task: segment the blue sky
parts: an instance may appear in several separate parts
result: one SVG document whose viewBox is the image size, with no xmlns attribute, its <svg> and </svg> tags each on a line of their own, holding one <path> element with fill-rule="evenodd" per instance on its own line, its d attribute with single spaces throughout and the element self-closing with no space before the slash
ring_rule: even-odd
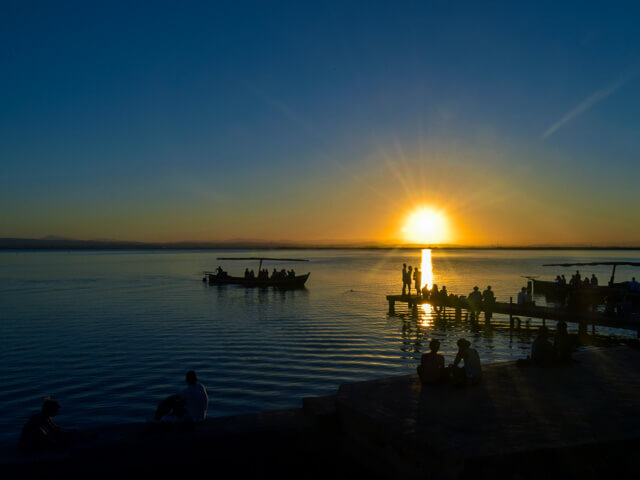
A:
<svg viewBox="0 0 640 480">
<path fill-rule="evenodd" d="M 472 243 L 537 243 L 551 234 L 560 243 L 640 243 L 640 226 L 634 226 L 640 101 L 638 10 L 632 3 L 512 6 L 458 2 L 357 3 L 255 2 L 209 3 L 3 2 L 0 18 L 0 97 L 3 107 L 0 111 L 0 236 L 56 235 L 151 240 L 255 238 L 276 239 L 390 239 L 407 204 L 420 202 L 444 207 L 461 228 L 458 241 Z M 491 234 L 476 233 L 482 224 L 490 226 Z M 518 213 L 526 209 L 528 222 Z"/>
</svg>

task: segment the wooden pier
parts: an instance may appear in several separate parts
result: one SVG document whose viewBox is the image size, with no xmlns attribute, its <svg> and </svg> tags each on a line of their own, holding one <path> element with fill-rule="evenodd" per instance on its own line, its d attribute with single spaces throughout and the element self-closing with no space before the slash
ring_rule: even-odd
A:
<svg viewBox="0 0 640 480">
<path fill-rule="evenodd" d="M 494 302 L 490 309 L 486 309 L 483 305 L 477 312 L 484 312 L 489 318 L 495 313 L 509 315 L 511 328 L 521 318 L 542 318 L 543 324 L 548 320 L 558 321 L 562 320 L 569 323 L 576 323 L 584 327 L 590 326 L 594 327 L 599 326 L 637 331 L 640 337 L 640 315 L 636 314 L 623 317 L 607 315 L 601 312 L 595 312 L 591 311 L 579 312 L 546 306 L 526 305 L 514 304 L 511 298 L 511 302 Z M 429 304 L 435 308 L 450 309 L 458 311 L 464 310 L 471 311 L 471 307 L 464 302 L 454 306 L 444 305 L 440 302 L 434 302 L 415 295 L 387 295 L 390 316 L 395 314 L 395 303 L 406 303 L 411 310 L 423 304 Z"/>
</svg>

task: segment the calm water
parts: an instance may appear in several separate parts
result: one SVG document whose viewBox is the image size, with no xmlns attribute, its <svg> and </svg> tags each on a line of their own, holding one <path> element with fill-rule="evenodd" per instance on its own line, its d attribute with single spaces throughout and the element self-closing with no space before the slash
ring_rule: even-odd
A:
<svg viewBox="0 0 640 480">
<path fill-rule="evenodd" d="M 420 264 L 420 251 L 325 251 L 223 252 L 227 255 L 259 255 L 311 259 L 311 263 L 282 265 L 312 272 L 306 290 L 285 292 L 234 287 L 214 287 L 202 284 L 200 272 L 215 268 L 217 252 L 0 252 L 0 412 L 0 446 L 14 442 L 25 419 L 37 410 L 45 394 L 55 397 L 63 406 L 58 422 L 66 426 L 147 420 L 152 416 L 158 401 L 182 387 L 185 371 L 195 369 L 210 392 L 209 414 L 213 416 L 301 406 L 301 397 L 333 393 L 341 383 L 412 372 L 431 338 L 439 338 L 448 362 L 454 357 L 456 338 L 466 335 L 479 350 L 483 363 L 506 361 L 523 356 L 531 343 L 528 331 L 513 333 L 503 326 L 506 318 L 496 315 L 492 326 L 474 327 L 468 320 L 438 319 L 421 309 L 416 317 L 399 305 L 396 316 L 388 317 L 385 295 L 400 292 L 401 263 Z M 474 285 L 492 285 L 499 300 L 507 300 L 527 281 L 520 275 L 540 275 L 549 278 L 572 270 L 542 267 L 542 263 L 601 260 L 640 260 L 640 252 L 522 251 L 433 251 L 433 281 L 456 293 L 468 293 Z M 609 277 L 609 268 L 583 270 L 583 274 L 595 272 L 603 283 Z M 245 264 L 226 262 L 225 269 L 240 275 Z M 632 271 L 620 268 L 616 277 L 630 279 Z"/>
</svg>

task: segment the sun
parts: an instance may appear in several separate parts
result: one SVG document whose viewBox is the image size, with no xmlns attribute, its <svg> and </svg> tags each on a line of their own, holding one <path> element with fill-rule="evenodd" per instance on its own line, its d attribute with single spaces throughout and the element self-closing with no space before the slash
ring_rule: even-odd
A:
<svg viewBox="0 0 640 480">
<path fill-rule="evenodd" d="M 447 241 L 449 237 L 447 217 L 443 212 L 430 207 L 420 207 L 407 215 L 402 231 L 405 241 L 409 243 L 420 244 L 439 244 Z"/>
</svg>

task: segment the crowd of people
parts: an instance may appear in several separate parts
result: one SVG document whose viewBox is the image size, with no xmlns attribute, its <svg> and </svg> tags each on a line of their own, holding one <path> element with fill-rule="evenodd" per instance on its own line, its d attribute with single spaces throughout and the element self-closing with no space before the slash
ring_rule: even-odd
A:
<svg viewBox="0 0 640 480">
<path fill-rule="evenodd" d="M 291 279 L 295 278 L 295 271 L 292 269 L 288 271 L 284 269 L 279 271 L 274 268 L 270 278 L 269 274 L 268 269 L 263 269 L 259 270 L 257 278 L 252 268 L 250 271 L 247 267 L 244 273 L 244 278 L 248 280 L 254 280 L 252 279 L 263 280 L 271 280 L 275 281 L 280 280 Z"/>
</svg>

